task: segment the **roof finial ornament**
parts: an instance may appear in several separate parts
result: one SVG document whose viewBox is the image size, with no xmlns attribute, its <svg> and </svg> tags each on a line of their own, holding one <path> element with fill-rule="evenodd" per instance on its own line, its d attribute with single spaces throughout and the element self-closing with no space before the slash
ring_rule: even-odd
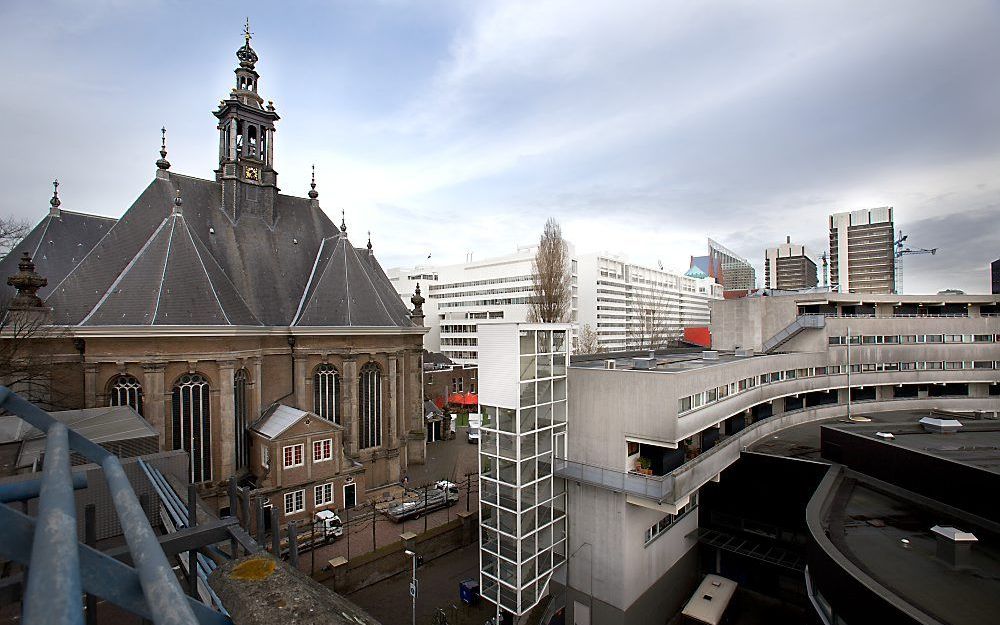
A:
<svg viewBox="0 0 1000 625">
<path fill-rule="evenodd" d="M 36 273 L 34 264 L 31 255 L 28 251 L 24 251 L 18 266 L 20 271 L 7 279 L 7 284 L 18 291 L 8 306 L 12 309 L 22 309 L 39 308 L 44 306 L 43 302 L 37 295 L 37 290 L 47 285 L 47 279 Z"/>
<path fill-rule="evenodd" d="M 341 211 L 342 213 L 342 222 L 340 228 L 342 233 L 346 234 L 347 229 L 346 224 L 346 216 L 345 211 L 342 207 Z"/>
<path fill-rule="evenodd" d="M 410 315 L 411 320 L 418 326 L 422 326 L 424 322 L 424 314 L 422 309 L 422 305 L 426 300 L 421 294 L 419 281 L 416 285 L 414 295 L 409 299 L 413 305 L 413 309 Z"/>
<path fill-rule="evenodd" d="M 254 66 L 258 59 L 257 55 L 250 46 L 250 41 L 253 33 L 250 31 L 249 22 L 249 18 L 247 17 L 244 29 L 245 44 L 237 51 L 237 57 L 240 61 L 240 66 L 246 69 L 254 70 Z"/>
<path fill-rule="evenodd" d="M 370 254 L 373 250 L 373 247 L 371 239 L 371 233 L 369 229 L 368 233 L 368 237 L 367 248 Z"/>
<path fill-rule="evenodd" d="M 166 131 L 165 127 L 161 127 L 161 141 L 160 158 L 156 162 L 157 168 L 161 170 L 168 170 L 170 167 L 170 163 L 166 158 L 167 152 L 165 144 L 165 135 Z"/>
<path fill-rule="evenodd" d="M 312 168 L 312 173 L 311 177 L 310 190 L 308 193 L 308 197 L 313 200 L 318 199 L 318 193 L 316 189 L 315 165 L 313 163 Z"/>
<path fill-rule="evenodd" d="M 181 196 L 181 192 L 179 189 L 176 191 L 176 195 L 174 199 L 173 215 L 182 215 L 182 209 L 181 209 L 183 202 Z"/>
<path fill-rule="evenodd" d="M 58 179 L 54 179 L 52 183 L 53 185 L 53 195 L 50 201 L 51 210 L 57 212 L 61 203 L 61 202 L 58 196 L 58 188 L 59 184 Z"/>
</svg>

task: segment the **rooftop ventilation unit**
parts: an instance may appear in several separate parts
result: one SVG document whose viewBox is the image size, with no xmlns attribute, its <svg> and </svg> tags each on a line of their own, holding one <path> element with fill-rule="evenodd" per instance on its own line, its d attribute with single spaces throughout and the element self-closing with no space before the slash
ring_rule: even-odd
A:
<svg viewBox="0 0 1000 625">
<path fill-rule="evenodd" d="M 610 370 L 614 370 L 616 367 L 616 360 L 612 359 L 608 359 L 604 361 L 605 366 L 604 367 L 604 368 Z"/>
<path fill-rule="evenodd" d="M 930 531 L 936 535 L 937 547 L 936 552 L 937 558 L 954 567 L 968 566 L 971 555 L 971 546 L 979 540 L 973 533 L 960 530 L 954 527 L 934 525 Z"/>
<path fill-rule="evenodd" d="M 706 350 L 701 352 L 702 360 L 719 360 L 719 352 L 712 350 Z"/>
<path fill-rule="evenodd" d="M 656 363 L 656 359 L 647 357 L 637 357 L 633 359 L 633 369 L 651 369 L 655 367 Z"/>
<path fill-rule="evenodd" d="M 924 430 L 930 433 L 948 434 L 952 434 L 958 431 L 962 426 L 961 422 L 955 419 L 946 419 L 930 417 L 924 417 L 918 422 L 923 426 Z"/>
<path fill-rule="evenodd" d="M 754 350 L 751 348 L 739 348 L 741 349 L 736 349 L 734 353 L 736 357 L 752 357 L 754 354 Z"/>
</svg>

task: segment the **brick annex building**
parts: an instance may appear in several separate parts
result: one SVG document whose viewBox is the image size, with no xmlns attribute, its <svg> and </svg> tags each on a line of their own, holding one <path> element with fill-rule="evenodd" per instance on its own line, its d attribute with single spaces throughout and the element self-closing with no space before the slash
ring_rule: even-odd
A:
<svg viewBox="0 0 1000 625">
<path fill-rule="evenodd" d="M 31 338 L 31 351 L 51 358 L 51 385 L 60 395 L 32 397 L 53 407 L 74 408 L 129 404 L 159 432 L 161 447 L 190 452 L 190 480 L 199 485 L 206 500 L 224 506 L 224 483 L 234 473 L 291 518 L 303 518 L 317 507 L 341 508 L 380 488 L 396 483 L 408 464 L 425 461 L 425 437 L 421 395 L 422 298 L 415 294 L 413 314 L 404 306 L 375 257 L 371 243 L 359 248 L 350 242 L 344 220 L 338 227 L 320 208 L 314 177 L 306 198 L 281 194 L 274 165 L 275 108 L 258 94 L 257 58 L 247 31 L 235 73 L 235 89 L 218 105 L 219 163 L 212 180 L 172 173 L 163 143 L 154 179 L 119 220 L 63 210 L 56 191 L 48 214 L 0 264 L 0 277 L 13 276 L 5 294 L 22 313 L 43 320 L 44 328 Z"/>
</svg>

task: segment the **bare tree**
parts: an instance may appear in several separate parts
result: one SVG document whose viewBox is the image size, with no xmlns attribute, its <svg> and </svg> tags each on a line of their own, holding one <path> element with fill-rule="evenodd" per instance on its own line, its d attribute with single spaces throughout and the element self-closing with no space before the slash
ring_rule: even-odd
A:
<svg viewBox="0 0 1000 625">
<path fill-rule="evenodd" d="M 0 217 L 0 257 L 6 256 L 30 231 L 30 226 L 27 221 L 8 216 L 6 217 Z"/>
<path fill-rule="evenodd" d="M 549 218 L 545 225 L 533 264 L 533 296 L 529 313 L 529 321 L 547 323 L 567 321 L 569 317 L 571 297 L 571 278 L 569 268 L 570 263 L 568 246 L 561 234 L 561 229 L 555 218 Z"/>
<path fill-rule="evenodd" d="M 633 350 L 655 349 L 667 345 L 675 338 L 669 325 L 669 313 L 665 296 L 654 291 L 636 288 L 631 295 L 631 304 L 628 308 L 626 324 L 626 343 L 628 349 Z"/>
<path fill-rule="evenodd" d="M 579 354 L 595 354 L 600 353 L 604 350 L 600 347 L 598 334 L 590 324 L 584 324 L 581 330 L 576 351 Z"/>
<path fill-rule="evenodd" d="M 8 278 L 7 284 L 17 289 L 16 295 L 4 294 L 0 299 L 0 383 L 21 394 L 31 401 L 51 409 L 66 407 L 69 395 L 67 390 L 73 387 L 67 378 L 73 375 L 73 363 L 66 362 L 66 337 L 50 325 L 49 310 L 37 295 L 37 290 L 47 285 L 47 280 L 34 272 L 34 265 L 27 251 L 19 262 L 19 272 Z"/>
</svg>

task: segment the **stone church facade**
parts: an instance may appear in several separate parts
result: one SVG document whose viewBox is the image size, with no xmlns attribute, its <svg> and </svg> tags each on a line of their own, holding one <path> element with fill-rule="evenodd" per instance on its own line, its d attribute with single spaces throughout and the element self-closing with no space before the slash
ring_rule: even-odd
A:
<svg viewBox="0 0 1000 625">
<path fill-rule="evenodd" d="M 423 319 L 419 292 L 412 312 L 403 305 L 374 255 L 373 246 L 355 247 L 349 240 L 344 219 L 337 226 L 321 209 L 314 175 L 305 198 L 280 193 L 274 166 L 275 106 L 258 95 L 257 57 L 247 32 L 245 45 L 237 51 L 236 86 L 215 112 L 219 137 L 219 166 L 211 180 L 171 172 L 164 139 L 153 180 L 119 220 L 65 210 L 55 191 L 47 215 L 0 264 L 0 275 L 12 276 L 4 290 L 12 316 L 41 321 L 26 351 L 49 362 L 49 383 L 27 391 L 38 401 L 60 409 L 125 404 L 134 406 L 158 431 L 163 449 L 185 449 L 190 455 L 190 477 L 206 499 L 224 505 L 225 482 L 232 476 L 258 486 L 271 483 L 250 430 L 268 411 L 282 405 L 316 414 L 340 442 L 335 474 L 322 479 L 355 483 L 359 500 L 399 481 L 408 464 L 425 461 L 421 379 Z"/>
</svg>

